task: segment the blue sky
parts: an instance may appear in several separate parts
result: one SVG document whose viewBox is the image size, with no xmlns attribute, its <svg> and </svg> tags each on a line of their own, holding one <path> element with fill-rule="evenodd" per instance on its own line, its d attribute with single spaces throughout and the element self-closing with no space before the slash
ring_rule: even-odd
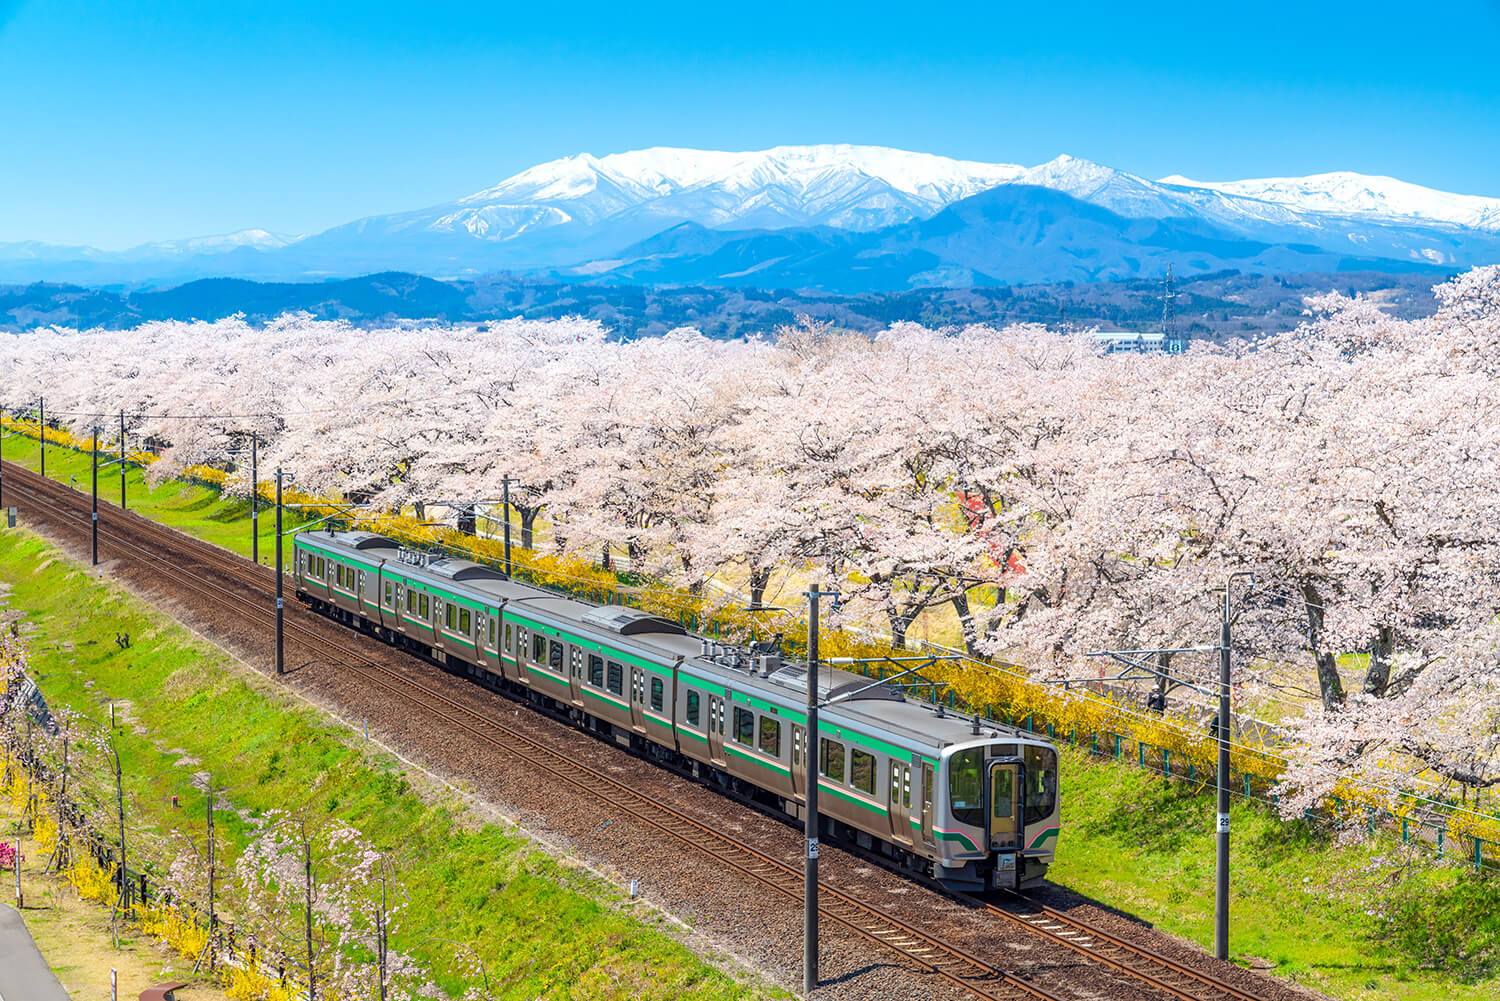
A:
<svg viewBox="0 0 1500 1001">
<path fill-rule="evenodd" d="M 783 143 L 850 142 L 888 145 L 966 158 L 1032 164 L 1066 152 L 1152 177 L 1175 173 L 1208 180 L 1352 169 L 1467 193 L 1500 196 L 1500 0 L 1411 3 L 1103 4 L 675 3 L 332 3 L 235 0 L 89 3 L 0 1 L 0 241 L 31 239 L 118 248 L 145 241 L 260 227 L 287 233 L 314 232 L 361 216 L 435 204 L 478 190 L 534 163 L 584 150 L 599 154 L 657 144 L 749 150 Z"/>
</svg>

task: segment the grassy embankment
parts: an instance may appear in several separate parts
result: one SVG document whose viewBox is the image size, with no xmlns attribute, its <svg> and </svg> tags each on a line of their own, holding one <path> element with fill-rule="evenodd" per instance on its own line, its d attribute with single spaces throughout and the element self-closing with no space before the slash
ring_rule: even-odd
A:
<svg viewBox="0 0 1500 1001">
<path fill-rule="evenodd" d="M 483 959 L 499 997 L 717 999 L 768 996 L 773 991 L 737 981 L 669 937 L 664 917 L 623 902 L 619 891 L 566 860 L 547 854 L 515 828 L 478 819 L 456 793 L 409 772 L 399 761 L 365 743 L 351 730 L 295 699 L 114 585 L 98 583 L 35 536 L 15 530 L 0 532 L 0 585 L 10 590 L 4 604 L 24 614 L 35 676 L 54 707 L 68 706 L 95 720 L 108 719 L 108 699 L 123 707 L 121 750 L 135 842 L 157 841 L 176 826 L 201 832 L 204 800 L 191 778 L 206 770 L 223 793 L 218 828 L 237 850 L 252 835 L 254 819 L 271 810 L 310 806 L 316 815 L 339 816 L 403 862 L 402 880 L 411 898 L 406 928 L 392 945 L 445 967 L 451 948 L 425 939 L 436 935 L 472 945 Z M 114 645 L 115 632 L 128 630 L 134 643 L 127 651 Z"/>
<path fill-rule="evenodd" d="M 1259 804 L 1236 801 L 1232 808 L 1230 956 L 1339 998 L 1405 1001 L 1486 1001 L 1500 994 L 1500 873 L 1475 874 L 1463 858 L 1445 866 L 1420 849 L 1404 860 L 1400 845 L 1387 838 L 1342 848 L 1306 824 L 1284 822 Z M 1061 777 L 1065 824 L 1052 881 L 1211 949 L 1213 945 L 1214 868 L 1213 790 L 1092 758 L 1086 753 L 1065 747 Z"/>
</svg>

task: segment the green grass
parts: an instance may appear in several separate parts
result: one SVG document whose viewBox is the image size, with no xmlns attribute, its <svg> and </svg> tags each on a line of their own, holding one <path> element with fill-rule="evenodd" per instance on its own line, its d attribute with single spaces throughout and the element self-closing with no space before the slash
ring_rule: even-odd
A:
<svg viewBox="0 0 1500 1001">
<path fill-rule="evenodd" d="M 217 489 L 173 479 L 151 488 L 145 483 L 143 470 L 129 466 L 126 475 L 126 507 L 145 516 L 231 550 L 248 558 L 252 550 L 249 498 L 223 497 Z M 74 486 L 87 495 L 91 488 L 92 457 L 50 443 L 47 450 L 47 478 Z M 7 437 L 3 443 L 3 458 L 36 472 L 40 468 L 39 442 L 25 437 Z M 259 562 L 269 566 L 274 561 L 275 533 L 275 509 L 262 503 L 258 520 Z M 120 497 L 119 465 L 112 465 L 99 471 L 100 505 L 118 505 Z M 285 529 L 300 523 L 288 512 Z M 101 559 L 109 555 L 101 543 Z"/>
<path fill-rule="evenodd" d="M 1389 840 L 1342 847 L 1306 824 L 1284 822 L 1259 804 L 1235 802 L 1232 808 L 1230 956 L 1249 965 L 1274 964 L 1275 973 L 1338 998 L 1469 1001 L 1500 997 L 1500 877 L 1493 873 L 1475 875 L 1460 861 L 1450 866 L 1419 855 L 1407 860 Z M 1063 748 L 1063 834 L 1051 880 L 1211 949 L 1213 941 L 1215 849 L 1213 790 L 1172 781 Z"/>
<path fill-rule="evenodd" d="M 303 806 L 353 824 L 381 848 L 404 860 L 402 877 L 411 898 L 404 936 L 392 944 L 430 957 L 437 946 L 417 943 L 434 935 L 472 944 L 483 958 L 498 996 L 509 998 L 725 999 L 779 995 L 762 985 L 739 983 L 662 932 L 659 917 L 622 907 L 618 889 L 543 851 L 516 829 L 475 821 L 452 792 L 410 776 L 397 760 L 372 749 L 346 727 L 307 707 L 112 584 L 98 582 L 25 530 L 0 531 L 0 584 L 9 589 L 5 604 L 24 613 L 36 679 L 54 708 L 67 706 L 97 721 L 108 720 L 108 699 L 127 704 L 120 739 L 133 841 L 147 844 L 175 825 L 201 832 L 204 800 L 190 779 L 195 771 L 208 770 L 230 806 L 253 819 L 271 810 Z M 237 849 L 246 842 L 252 825 L 226 808 L 217 812 L 219 829 Z M 123 651 L 113 642 L 116 631 L 129 631 L 133 646 Z"/>
</svg>

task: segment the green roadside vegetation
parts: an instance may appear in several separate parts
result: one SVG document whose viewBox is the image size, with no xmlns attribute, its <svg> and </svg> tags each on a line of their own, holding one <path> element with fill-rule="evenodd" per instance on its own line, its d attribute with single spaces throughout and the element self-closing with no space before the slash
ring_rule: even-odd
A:
<svg viewBox="0 0 1500 1001">
<path fill-rule="evenodd" d="M 666 917 L 623 900 L 619 890 L 562 857 L 549 854 L 515 828 L 477 818 L 458 794 L 409 771 L 401 762 L 366 743 L 352 730 L 289 695 L 114 584 L 99 582 L 37 537 L 18 528 L 0 532 L 0 580 L 6 606 L 21 613 L 35 679 L 54 708 L 67 707 L 95 721 L 108 720 L 110 700 L 122 713 L 119 742 L 134 842 L 159 844 L 172 828 L 201 832 L 205 802 L 193 774 L 208 771 L 219 790 L 218 829 L 236 852 L 253 836 L 257 819 L 274 810 L 307 808 L 315 816 L 338 817 L 399 861 L 410 908 L 391 945 L 433 965 L 444 988 L 459 994 L 460 978 L 452 949 L 434 936 L 471 945 L 485 965 L 496 998 L 719 999 L 786 996 L 762 984 L 739 981 L 672 938 Z M 127 650 L 117 647 L 114 635 L 128 630 L 133 642 Z"/>
<path fill-rule="evenodd" d="M 1384 837 L 1345 846 L 1306 823 L 1283 821 L 1260 803 L 1236 801 L 1232 808 L 1230 956 L 1239 963 L 1263 969 L 1339 999 L 1411 1001 L 1486 1001 L 1500 996 L 1500 873 L 1475 873 L 1466 858 L 1438 861 L 1424 848 L 1405 853 L 1399 841 Z M 1164 778 L 1063 747 L 1063 831 L 1051 881 L 1211 950 L 1213 942 L 1215 852 L 1213 788 Z"/>
</svg>

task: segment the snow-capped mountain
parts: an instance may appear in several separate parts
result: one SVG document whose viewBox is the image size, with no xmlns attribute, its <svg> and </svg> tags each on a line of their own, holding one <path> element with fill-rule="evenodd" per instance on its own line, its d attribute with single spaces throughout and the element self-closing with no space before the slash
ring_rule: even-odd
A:
<svg viewBox="0 0 1500 1001">
<path fill-rule="evenodd" d="M 1175 175 L 1156 180 L 1066 155 L 1033 167 L 968 161 L 874 146 L 817 145 L 734 152 L 657 147 L 602 156 L 583 153 L 534 166 L 479 192 L 431 208 L 361 219 L 308 237 L 292 238 L 252 229 L 225 236 L 151 244 L 118 253 L 31 243 L 0 245 L 0 280 L 153 281 L 208 275 L 304 279 L 397 269 L 441 277 L 497 271 L 565 270 L 572 275 L 608 274 L 640 248 L 734 242 L 739 278 L 762 271 L 753 248 L 786 245 L 787 240 L 721 240 L 711 234 L 786 233 L 797 246 L 821 245 L 826 234 L 867 234 L 928 220 L 974 197 L 1008 186 L 1044 188 L 1068 197 L 1058 203 L 1018 196 L 1014 204 L 1077 212 L 1078 205 L 1097 207 L 1125 220 L 1171 223 L 1164 232 L 1284 247 L 1313 248 L 1330 269 L 1345 266 L 1457 268 L 1500 260 L 1500 199 L 1447 193 L 1387 178 L 1344 173 L 1297 178 L 1201 183 Z M 1039 281 L 1034 261 L 1019 269 L 1003 261 L 977 268 L 982 246 L 1017 248 L 1013 232 L 993 241 L 966 238 L 968 268 L 982 279 L 1020 273 Z M 1083 225 L 1065 228 L 1083 239 L 1150 240 L 1150 227 Z M 946 217 L 963 227 L 1015 225 L 1014 218 L 985 210 Z M 686 224 L 708 234 L 650 244 L 650 239 Z M 1078 255 L 1126 260 L 1120 246 L 1075 248 Z M 1153 245 L 1145 261 L 1184 253 Z M 1280 261 L 1278 254 L 1243 256 L 1246 263 Z"/>
<path fill-rule="evenodd" d="M 1387 177 L 1344 172 L 1334 172 L 1299 178 L 1271 178 L 1223 182 L 1200 182 L 1175 175 L 1160 179 L 1162 184 L 1212 190 L 1271 203 L 1302 212 L 1380 219 L 1394 222 L 1443 223 L 1490 232 L 1500 232 L 1500 199 L 1443 192 Z"/>
</svg>

